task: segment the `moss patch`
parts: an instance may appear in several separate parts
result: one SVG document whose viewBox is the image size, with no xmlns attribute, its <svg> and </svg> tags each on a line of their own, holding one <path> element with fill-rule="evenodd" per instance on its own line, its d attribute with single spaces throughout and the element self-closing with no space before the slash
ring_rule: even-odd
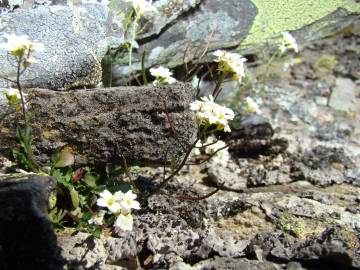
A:
<svg viewBox="0 0 360 270">
<path fill-rule="evenodd" d="M 360 13 L 360 5 L 354 1 L 340 0 L 327 0 L 323 1 L 303 0 L 290 0 L 286 1 L 270 0 L 251 0 L 256 6 L 258 10 L 258 14 L 255 19 L 251 29 L 246 39 L 241 43 L 241 47 L 245 48 L 254 44 L 259 43 L 259 39 L 265 41 L 277 35 L 283 31 L 294 31 L 321 19 L 341 8 L 345 10 L 349 13 Z"/>
<path fill-rule="evenodd" d="M 332 55 L 324 55 L 320 57 L 319 57 L 313 65 L 313 67 L 318 77 L 322 77 L 326 75 L 327 74 L 331 73 L 334 69 L 337 63 L 336 57 Z"/>
</svg>

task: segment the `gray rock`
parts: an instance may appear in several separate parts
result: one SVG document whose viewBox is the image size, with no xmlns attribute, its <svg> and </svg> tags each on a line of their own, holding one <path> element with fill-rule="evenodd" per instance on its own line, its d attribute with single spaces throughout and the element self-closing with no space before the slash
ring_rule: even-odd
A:
<svg viewBox="0 0 360 270">
<path fill-rule="evenodd" d="M 255 260 L 251 260 L 244 258 L 230 258 L 222 257 L 214 256 L 216 257 L 206 260 L 202 261 L 192 266 L 184 263 L 179 263 L 170 268 L 172 270 L 196 270 L 215 269 L 240 270 L 238 269 L 255 270 L 277 270 L 281 268 L 270 262 L 263 262 Z"/>
<path fill-rule="evenodd" d="M 316 104 L 319 105 L 323 106 L 327 106 L 328 102 L 328 98 L 326 97 L 320 96 L 316 96 L 315 99 Z"/>
<path fill-rule="evenodd" d="M 340 111 L 349 112 L 353 112 L 357 110 L 356 99 L 357 94 L 360 92 L 360 89 L 357 89 L 355 84 L 351 79 L 345 78 L 337 78 L 336 80 L 336 84 L 332 91 L 329 102 L 329 106 L 334 109 Z"/>
<path fill-rule="evenodd" d="M 52 154 L 65 147 L 75 155 L 75 163 L 80 164 L 121 162 L 120 154 L 124 156 L 129 164 L 163 165 L 166 151 L 168 163 L 173 157 L 181 159 L 188 148 L 194 141 L 197 130 L 194 119 L 194 113 L 189 109 L 189 105 L 193 100 L 193 91 L 190 85 L 184 84 L 175 84 L 170 86 L 158 87 L 136 87 L 78 90 L 63 92 L 39 89 L 29 91 L 32 97 L 29 103 L 29 110 L 35 114 L 32 120 L 33 136 L 33 150 L 35 159 L 44 164 L 49 163 Z M 0 133 L 2 140 L 0 152 L 9 157 L 13 148 L 17 147 L 15 132 L 20 116 L 16 114 L 6 118 Z M 167 109 L 164 108 L 164 101 L 166 97 Z M 169 123 L 169 120 L 173 125 L 174 131 Z"/>
<path fill-rule="evenodd" d="M 212 51 L 222 48 L 228 48 L 235 49 L 242 53 L 259 52 L 268 47 L 268 40 L 278 40 L 282 31 L 295 30 L 295 35 L 298 40 L 312 40 L 336 31 L 341 27 L 350 23 L 360 11 L 353 3 L 342 3 L 328 2 L 326 10 L 321 6 L 315 6 L 309 1 L 302 1 L 301 6 L 294 3 L 288 3 L 286 9 L 281 3 L 261 2 L 252 0 L 240 1 L 221 1 L 217 0 L 201 1 L 163 1 L 155 5 L 169 8 L 167 14 L 157 23 L 157 15 L 147 18 L 151 21 L 146 21 L 150 26 L 149 33 L 159 33 L 151 36 L 145 31 L 144 39 L 140 40 L 141 46 L 134 55 L 134 64 L 131 70 L 141 70 L 141 57 L 144 51 L 147 55 L 145 66 L 149 67 L 165 63 L 170 67 L 178 66 L 184 63 L 195 62 L 205 51 L 205 56 L 200 61 L 210 61 Z M 121 83 L 122 77 L 130 74 L 131 69 L 125 65 L 116 65 L 113 76 L 115 84 Z M 128 55 L 124 54 L 120 57 L 127 62 Z M 319 11 L 314 15 L 314 9 Z M 278 12 L 279 8 L 285 12 Z M 172 18 L 176 19 L 169 23 Z M 184 10 L 180 16 L 177 15 Z M 299 18 L 298 14 L 303 14 Z M 162 15 L 162 11 L 158 14 Z"/>
<path fill-rule="evenodd" d="M 88 233 L 79 232 L 71 235 L 66 231 L 64 231 L 59 233 L 58 240 L 62 250 L 61 254 L 66 262 L 67 269 L 88 269 L 111 270 L 135 269 L 138 265 L 137 256 L 137 249 L 134 234 L 127 232 L 122 232 L 121 238 L 107 237 L 103 236 L 97 238 Z"/>
<path fill-rule="evenodd" d="M 258 139 L 262 139 L 264 140 L 269 139 L 273 136 L 274 132 L 269 120 L 262 116 L 257 114 L 251 114 L 242 119 L 238 127 L 232 129 L 230 137 L 232 138 L 252 140 Z"/>
<path fill-rule="evenodd" d="M 101 239 L 96 238 L 90 234 L 80 232 L 70 237 L 63 238 L 59 238 L 59 243 L 62 249 L 62 254 L 61 254 L 66 261 L 68 265 L 71 265 L 71 267 L 82 267 L 79 269 L 84 269 L 95 266 L 100 264 L 104 264 L 107 257 L 107 253 L 105 248 L 104 241 Z"/>
<path fill-rule="evenodd" d="M 290 176 L 291 166 L 290 166 L 288 157 L 281 154 L 274 157 L 260 157 L 259 160 L 254 160 L 250 162 L 247 166 L 243 168 L 242 176 L 247 178 L 247 186 L 262 186 L 292 182 L 293 181 Z M 246 162 L 243 163 L 246 164 Z"/>
<path fill-rule="evenodd" d="M 212 166 L 208 166 L 208 170 L 207 172 L 210 180 L 218 186 L 222 186 L 227 189 L 236 190 L 244 190 L 247 186 L 247 179 L 242 175 L 242 171 L 238 165 L 233 161 L 231 159 L 225 167 L 221 164 L 217 164 Z"/>
<path fill-rule="evenodd" d="M 244 139 L 236 140 L 233 144 L 229 146 L 229 151 L 234 153 L 237 157 L 246 158 L 256 158 L 261 155 L 268 156 L 275 156 L 279 154 L 284 153 L 288 146 L 288 140 L 284 138 L 277 138 L 273 139 L 264 140 L 252 139 Z"/>
<path fill-rule="evenodd" d="M 0 19 L 0 34 L 13 33 L 19 35 L 27 34 L 31 40 L 43 43 L 46 50 L 42 52 L 34 52 L 33 56 L 40 62 L 32 65 L 23 75 L 22 80 L 23 86 L 45 88 L 57 90 L 65 90 L 71 88 L 93 87 L 100 83 L 102 75 L 101 61 L 110 46 L 119 46 L 123 40 L 122 26 L 108 18 L 108 12 L 103 5 L 92 4 L 81 7 L 59 6 L 39 6 L 33 9 L 20 9 L 10 13 L 2 15 Z M 16 71 L 6 52 L 0 50 L 0 75 L 9 78 L 14 78 Z M 9 83 L 5 81 L 0 81 L 0 85 L 5 86 Z M 0 41 L 4 43 L 3 37 Z"/>
<path fill-rule="evenodd" d="M 56 237 L 51 223 L 47 215 L 50 193 L 54 191 L 55 187 L 54 179 L 48 177 L 32 175 L 14 176 L 5 175 L 0 177 L 0 201 L 1 205 L 0 218 L 0 253 L 1 269 L 7 270 L 14 269 L 50 269 L 48 270 L 62 269 L 62 263 L 59 256 L 59 249 L 57 245 Z"/>
<path fill-rule="evenodd" d="M 233 0 L 229 1 L 209 0 L 211 1 L 204 1 L 185 16 L 180 17 L 176 22 L 168 27 L 161 35 L 140 47 L 137 55 L 141 55 L 146 50 L 147 56 L 146 66 L 149 67 L 160 63 L 159 61 L 167 63 L 167 66 L 175 66 L 181 64 L 185 54 L 186 61 L 192 61 L 196 55 L 198 57 L 206 50 L 211 51 L 221 47 L 226 47 L 237 46 L 241 40 L 245 38 L 257 13 L 255 5 L 250 1 L 237 1 Z M 130 70 L 128 66 L 114 66 L 116 77 L 127 75 Z M 133 70 L 140 69 L 140 58 L 136 58 L 133 66 Z"/>
<path fill-rule="evenodd" d="M 108 264 L 120 266 L 126 269 L 135 269 L 138 265 L 136 240 L 133 234 L 130 234 L 123 232 L 122 237 L 118 238 L 110 237 L 106 239 L 105 246 L 106 251 L 107 255 L 106 263 Z"/>
<path fill-rule="evenodd" d="M 210 247 L 212 251 L 222 257 L 226 257 L 237 258 L 245 255 L 244 249 L 245 250 L 249 242 L 245 241 L 237 240 L 237 234 L 231 231 L 225 230 L 221 232 L 216 232 L 211 229 L 209 233 L 204 240 L 205 244 Z"/>
<path fill-rule="evenodd" d="M 204 1 L 200 0 L 194 0 L 172 1 L 163 0 L 159 1 L 154 1 L 153 4 L 157 11 L 155 12 L 143 14 L 147 21 L 144 28 L 143 24 L 139 26 L 139 32 L 138 38 L 141 39 L 147 38 L 155 35 L 159 35 L 164 28 L 172 23 L 181 16 L 185 14 L 196 7 L 200 3 Z M 123 10 L 129 6 L 125 3 L 119 2 L 117 8 L 118 9 Z"/>
<path fill-rule="evenodd" d="M 359 241 L 354 234 L 339 227 L 334 227 L 324 231 L 322 234 L 316 237 L 298 241 L 286 235 L 277 233 L 263 233 L 256 236 L 252 241 L 248 249 L 249 254 L 251 255 L 255 246 L 260 246 L 268 259 L 272 258 L 273 259 L 289 261 L 293 260 L 306 263 L 311 263 L 315 266 L 318 266 L 331 263 L 334 268 L 355 268 L 359 267 L 360 257 L 357 253 L 359 245 Z"/>
<path fill-rule="evenodd" d="M 347 267 L 360 268 L 360 257 L 358 253 L 360 246 L 359 240 L 352 234 L 338 227 L 334 227 L 327 230 L 320 235 L 320 237 L 306 241 L 303 245 L 297 248 L 294 254 L 293 259 L 307 262 L 312 261 L 328 263 L 342 267 Z"/>
<path fill-rule="evenodd" d="M 354 179 L 350 177 L 348 179 L 347 174 L 351 175 L 348 171 L 354 169 L 354 165 L 350 158 L 347 156 L 342 148 L 330 147 L 320 145 L 306 151 L 302 158 L 302 164 L 297 163 L 298 167 L 306 180 L 314 184 L 325 186 L 330 185 L 335 183 L 337 184 L 349 181 L 353 181 Z"/>
</svg>

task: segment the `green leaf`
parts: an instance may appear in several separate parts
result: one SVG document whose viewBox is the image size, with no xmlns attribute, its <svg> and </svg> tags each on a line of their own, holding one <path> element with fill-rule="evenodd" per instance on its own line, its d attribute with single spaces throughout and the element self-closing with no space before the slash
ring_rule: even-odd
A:
<svg viewBox="0 0 360 270">
<path fill-rule="evenodd" d="M 176 169 L 176 165 L 177 161 L 176 157 L 172 157 L 171 162 L 171 173 L 173 173 Z"/>
<path fill-rule="evenodd" d="M 80 201 L 78 192 L 73 188 L 71 189 L 70 190 L 70 195 L 73 207 L 76 209 L 78 206 L 79 208 L 79 203 Z"/>
<path fill-rule="evenodd" d="M 96 187 L 97 183 L 96 185 L 97 179 L 97 178 L 99 178 L 94 175 L 88 172 L 88 173 L 85 174 L 84 182 L 85 180 L 85 182 L 88 186 L 93 188 Z"/>
<path fill-rule="evenodd" d="M 69 152 L 65 151 L 54 154 L 53 158 L 53 167 L 56 168 L 60 168 L 70 166 L 74 164 L 75 159 L 73 154 Z"/>
<path fill-rule="evenodd" d="M 85 211 L 83 214 L 82 220 L 86 222 L 91 219 L 92 216 L 90 212 L 89 211 Z"/>
<path fill-rule="evenodd" d="M 57 182 L 63 185 L 68 188 L 71 187 L 69 188 L 73 187 L 66 181 L 66 179 L 60 170 L 57 169 L 52 172 L 51 176 L 55 178 Z"/>
<path fill-rule="evenodd" d="M 92 231 L 92 235 L 97 238 L 100 238 L 102 230 L 100 229 L 102 228 L 96 227 L 96 229 Z"/>
<path fill-rule="evenodd" d="M 98 193 L 102 192 L 107 188 L 106 185 L 99 185 L 95 187 L 92 189 L 93 194 L 94 193 Z"/>
</svg>

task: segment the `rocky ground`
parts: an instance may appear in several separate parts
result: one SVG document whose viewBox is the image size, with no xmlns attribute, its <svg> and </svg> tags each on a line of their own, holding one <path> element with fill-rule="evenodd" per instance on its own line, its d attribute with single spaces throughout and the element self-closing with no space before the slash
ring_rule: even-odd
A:
<svg viewBox="0 0 360 270">
<path fill-rule="evenodd" d="M 360 90 L 359 86 L 360 72 L 359 46 L 360 33 L 356 26 L 335 36 L 304 46 L 300 52 L 301 63 L 293 66 L 270 83 L 254 82 L 257 100 L 261 102 L 262 116 L 250 116 L 241 123 L 239 129 L 235 132 L 236 144 L 231 147 L 232 161 L 221 167 L 207 166 L 187 168 L 158 194 L 150 198 L 147 206 L 135 213 L 135 227 L 133 232 L 110 232 L 99 239 L 82 232 L 70 238 L 71 231 L 61 231 L 58 235 L 59 244 L 63 249 L 62 256 L 67 259 L 68 269 L 199 269 L 360 269 L 360 144 Z M 161 169 L 148 169 L 136 175 L 136 182 L 139 188 L 148 191 L 156 187 L 161 175 Z M 201 196 L 213 190 L 218 186 L 222 186 L 221 190 L 209 198 L 199 201 L 184 201 L 184 196 Z"/>
</svg>

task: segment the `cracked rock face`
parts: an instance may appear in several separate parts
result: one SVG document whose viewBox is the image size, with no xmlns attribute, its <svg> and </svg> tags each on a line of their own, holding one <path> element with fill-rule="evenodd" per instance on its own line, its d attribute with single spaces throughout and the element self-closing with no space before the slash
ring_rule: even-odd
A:
<svg viewBox="0 0 360 270">
<path fill-rule="evenodd" d="M 167 66 L 174 66 L 179 65 L 185 56 L 186 61 L 190 61 L 204 53 L 204 50 L 211 51 L 221 47 L 229 47 L 238 45 L 239 41 L 246 36 L 256 15 L 256 8 L 250 0 L 242 1 L 230 0 L 230 1 L 208 0 L 210 1 L 202 1 L 198 4 L 194 1 L 181 1 L 181 5 L 184 10 L 182 16 L 164 28 L 163 25 L 168 18 L 157 21 L 152 21 L 154 30 L 149 32 L 159 32 L 158 27 L 162 28 L 160 35 L 141 46 L 137 55 L 141 55 L 145 50 L 147 53 L 146 66 L 150 67 L 159 63 L 159 59 L 167 63 Z M 122 65 L 116 65 L 114 72 L 115 78 L 122 80 L 119 77 L 129 74 L 129 67 Z M 170 10 L 178 8 L 177 1 L 159 1 L 159 3 L 168 2 L 164 6 L 168 5 Z M 140 69 L 140 64 L 136 56 L 133 69 Z M 160 14 L 163 12 L 161 4 L 159 4 Z M 193 6 L 191 11 L 187 12 L 189 6 Z M 170 2 L 174 2 L 173 6 Z"/>
<path fill-rule="evenodd" d="M 281 32 L 292 30 L 299 41 L 311 40 L 334 33 L 340 28 L 345 26 L 355 19 L 360 10 L 354 2 L 336 1 L 330 1 L 315 7 L 313 2 L 308 0 L 302 0 L 300 5 L 297 1 L 282 3 L 267 1 L 244 0 L 240 1 L 232 0 L 225 1 L 217 0 L 188 0 L 184 1 L 172 0 L 154 1 L 154 6 L 158 9 L 157 13 L 149 14 L 141 27 L 143 32 L 139 34 L 138 39 L 140 46 L 136 53 L 132 55 L 134 64 L 131 70 L 127 65 L 121 64 L 114 65 L 113 74 L 113 85 L 123 85 L 123 78 L 135 70 L 141 71 L 141 61 L 143 53 L 146 52 L 145 64 L 146 68 L 166 63 L 168 67 L 176 67 L 191 62 L 204 62 L 213 59 L 212 52 L 217 49 L 229 48 L 241 54 L 259 52 L 268 48 L 268 40 L 280 38 Z M 129 54 L 125 53 L 121 55 L 122 60 L 129 58 Z"/>
<path fill-rule="evenodd" d="M 33 138 L 33 151 L 36 159 L 43 164 L 49 163 L 52 155 L 57 151 L 65 149 L 73 153 L 77 164 L 111 163 L 122 162 L 121 154 L 129 164 L 144 164 L 148 166 L 161 165 L 175 158 L 179 161 L 185 154 L 190 145 L 194 142 L 197 131 L 193 112 L 189 109 L 189 105 L 193 100 L 193 90 L 189 84 L 178 84 L 161 87 L 130 87 L 99 89 L 76 90 L 64 92 L 54 91 L 43 89 L 33 89 L 29 91 L 30 97 L 29 110 L 35 114 L 32 120 Z M 15 132 L 18 121 L 21 121 L 21 115 L 15 113 L 5 119 L 0 134 L 3 144 L 0 145 L 0 152 L 5 156 L 11 156 L 11 150 L 17 147 Z"/>
<path fill-rule="evenodd" d="M 17 9 L 1 16 L 0 21 L 0 35 L 7 34 L 28 35 L 30 40 L 43 43 L 45 47 L 45 52 L 34 52 L 33 55 L 40 63 L 34 64 L 26 71 L 22 77 L 23 86 L 30 87 L 46 88 L 56 90 L 64 90 L 72 88 L 93 87 L 101 82 L 102 74 L 101 61 L 110 46 L 119 46 L 123 40 L 122 26 L 108 17 L 108 12 L 105 6 L 94 4 L 81 7 L 59 6 L 38 6 L 34 8 Z M 0 51 L 0 73 L 2 77 L 13 78 L 17 75 L 13 65 L 14 63 L 5 51 Z M 7 86 L 7 81 L 0 81 L 0 86 Z M 5 42 L 5 38 L 1 38 L 0 42 Z"/>
</svg>

